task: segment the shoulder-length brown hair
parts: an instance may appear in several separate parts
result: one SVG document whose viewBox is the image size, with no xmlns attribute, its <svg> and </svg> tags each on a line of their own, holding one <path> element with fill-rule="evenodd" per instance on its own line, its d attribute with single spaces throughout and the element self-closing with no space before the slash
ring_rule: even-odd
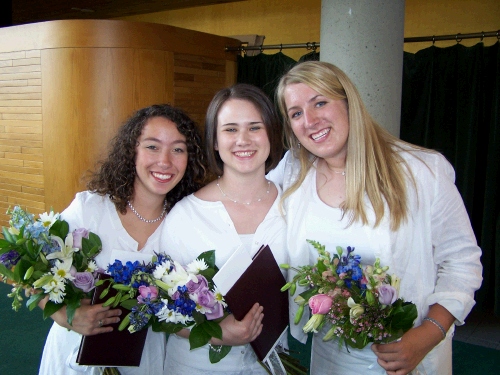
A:
<svg viewBox="0 0 500 375">
<path fill-rule="evenodd" d="M 223 174 L 223 163 L 218 153 L 215 149 L 217 141 L 216 133 L 217 135 L 218 115 L 220 110 L 224 103 L 231 99 L 245 100 L 253 104 L 259 112 L 262 118 L 270 144 L 270 154 L 265 163 L 265 169 L 266 173 L 277 166 L 283 154 L 283 145 L 282 126 L 273 104 L 262 90 L 252 85 L 246 84 L 237 84 L 223 89 L 216 93 L 208 107 L 205 122 L 205 139 L 207 162 L 209 168 L 211 172 L 219 176 Z"/>
<path fill-rule="evenodd" d="M 106 159 L 100 162 L 97 171 L 91 173 L 90 180 L 87 184 L 87 188 L 91 191 L 101 195 L 108 194 L 118 211 L 125 214 L 127 203 L 134 194 L 134 182 L 136 175 L 136 147 L 142 131 L 148 120 L 154 117 L 162 117 L 171 121 L 176 125 L 179 132 L 186 137 L 188 156 L 187 169 L 182 179 L 166 196 L 167 209 L 170 210 L 176 202 L 200 188 L 205 176 L 205 171 L 203 153 L 200 146 L 201 139 L 195 123 L 181 109 L 165 104 L 160 104 L 141 109 L 134 113 L 120 128 L 117 134 L 110 142 L 110 150 Z"/>
</svg>

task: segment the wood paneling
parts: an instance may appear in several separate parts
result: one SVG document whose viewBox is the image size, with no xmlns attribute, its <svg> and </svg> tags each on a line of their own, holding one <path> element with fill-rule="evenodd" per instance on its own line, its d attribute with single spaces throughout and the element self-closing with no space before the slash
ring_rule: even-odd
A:
<svg viewBox="0 0 500 375">
<path fill-rule="evenodd" d="M 182 108 L 202 127 L 207 106 L 216 91 L 236 81 L 236 55 L 224 52 L 224 45 L 240 45 L 237 40 L 161 25 L 121 21 L 78 20 L 74 21 L 55 21 L 0 29 L 0 147 L 0 225 L 6 225 L 5 209 L 16 204 L 23 205 L 36 214 L 51 208 L 61 212 L 71 201 L 75 193 L 85 189 L 85 181 L 81 178 L 101 159 L 105 157 L 108 143 L 120 125 L 137 109 L 157 103 L 170 103 Z"/>
</svg>

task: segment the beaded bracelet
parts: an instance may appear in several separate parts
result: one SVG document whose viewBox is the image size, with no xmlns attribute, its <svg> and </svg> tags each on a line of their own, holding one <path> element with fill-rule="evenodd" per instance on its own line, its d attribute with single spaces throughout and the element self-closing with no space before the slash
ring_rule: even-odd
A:
<svg viewBox="0 0 500 375">
<path fill-rule="evenodd" d="M 432 323 L 440 330 L 443 335 L 443 340 L 446 336 L 446 332 L 442 325 L 437 321 L 435 319 L 428 317 L 426 317 L 422 320 L 427 321 L 428 321 Z"/>
</svg>

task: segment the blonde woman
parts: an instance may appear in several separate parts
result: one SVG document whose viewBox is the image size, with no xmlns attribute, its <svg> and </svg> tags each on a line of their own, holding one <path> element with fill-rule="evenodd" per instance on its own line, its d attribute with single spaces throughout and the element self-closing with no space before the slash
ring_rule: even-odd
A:
<svg viewBox="0 0 500 375">
<path fill-rule="evenodd" d="M 438 153 L 405 143 L 390 135 L 371 118 L 351 80 L 336 66 L 323 62 L 306 62 L 296 66 L 281 78 L 277 91 L 278 105 L 285 121 L 285 130 L 290 149 L 278 167 L 267 177 L 284 184 L 283 206 L 287 220 L 287 245 L 292 266 L 316 263 L 317 252 L 307 244 L 306 239 L 316 240 L 330 248 L 353 246 L 364 264 L 372 264 L 377 257 L 401 278 L 400 296 L 416 304 L 419 314 L 414 326 L 398 342 L 368 346 L 361 350 L 344 348 L 335 341 L 323 342 L 324 332 L 313 336 L 311 375 L 332 374 L 353 375 L 386 372 L 391 375 L 407 374 L 420 364 L 427 374 L 451 375 L 451 340 L 455 324 L 462 324 L 474 304 L 474 292 L 481 285 L 480 249 L 477 245 L 462 199 L 454 184 L 454 170 L 444 157 Z M 291 324 L 292 335 L 304 342 L 306 338 L 301 329 L 308 317 L 304 317 L 300 325 Z M 291 318 L 295 315 L 292 304 Z M 375 369 L 368 368 L 379 362 Z"/>
</svg>

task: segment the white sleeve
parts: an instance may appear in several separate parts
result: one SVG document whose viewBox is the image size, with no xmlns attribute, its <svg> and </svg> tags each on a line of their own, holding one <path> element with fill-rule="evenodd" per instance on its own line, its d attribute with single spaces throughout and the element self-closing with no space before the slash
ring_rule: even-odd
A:
<svg viewBox="0 0 500 375">
<path fill-rule="evenodd" d="M 438 303 L 447 309 L 457 320 L 462 325 L 464 320 L 474 305 L 474 292 L 480 287 L 482 279 L 482 266 L 480 262 L 481 250 L 478 246 L 463 202 L 454 182 L 454 170 L 447 160 L 440 154 L 432 168 L 435 179 L 433 188 L 435 197 L 431 210 L 431 220 L 433 251 L 434 262 L 438 266 L 435 290 L 426 300 L 429 305 Z"/>
</svg>

